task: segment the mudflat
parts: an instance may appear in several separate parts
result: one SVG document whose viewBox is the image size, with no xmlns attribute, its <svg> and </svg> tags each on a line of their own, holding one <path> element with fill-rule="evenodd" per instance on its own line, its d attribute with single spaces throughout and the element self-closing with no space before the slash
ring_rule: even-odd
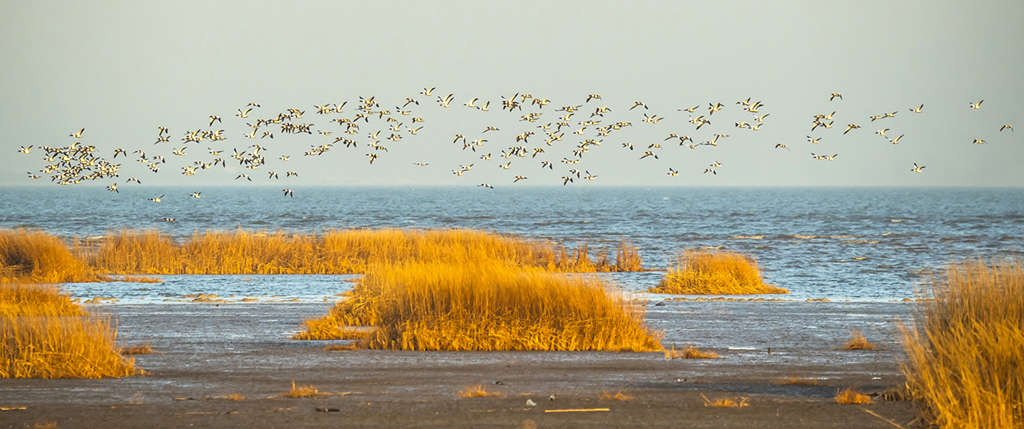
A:
<svg viewBox="0 0 1024 429">
<path fill-rule="evenodd" d="M 665 333 L 664 345 L 680 348 L 690 345 L 720 354 L 720 359 L 665 359 L 664 353 L 556 352 L 429 352 L 358 350 L 326 351 L 324 345 L 345 343 L 289 340 L 303 320 L 325 314 L 329 304 L 158 304 L 90 306 L 92 312 L 116 317 L 122 344 L 150 343 L 155 353 L 134 357 L 148 375 L 119 379 L 89 380 L 4 380 L 0 392 L 0 427 L 315 427 L 604 427 L 879 428 L 894 427 L 866 409 L 906 427 L 916 418 L 912 402 L 884 400 L 881 393 L 904 384 L 899 365 L 903 358 L 893 322 L 910 318 L 911 305 L 900 303 L 703 302 L 666 301 L 648 304 L 647 323 Z M 871 405 L 839 405 L 832 400 L 837 392 L 847 387 L 874 396 Z M 877 350 L 838 351 L 854 328 L 863 331 Z M 293 384 L 312 385 L 322 394 L 311 398 L 283 398 Z M 739 408 L 705 407 L 705 400 L 742 399 L 747 406 Z M 458 391 L 475 385 L 500 396 L 465 398 Z M 606 398 L 620 392 L 629 398 L 622 400 Z M 783 379 L 797 379 L 798 384 L 786 384 Z"/>
</svg>

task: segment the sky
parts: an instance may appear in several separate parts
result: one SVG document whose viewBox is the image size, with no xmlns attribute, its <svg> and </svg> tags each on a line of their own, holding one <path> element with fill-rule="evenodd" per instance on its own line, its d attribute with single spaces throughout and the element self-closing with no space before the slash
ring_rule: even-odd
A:
<svg viewBox="0 0 1024 429">
<path fill-rule="evenodd" d="M 0 186 L 51 185 L 48 177 L 29 179 L 47 164 L 40 146 L 95 145 L 97 155 L 110 160 L 116 147 L 130 152 L 111 161 L 122 164 L 120 176 L 91 183 L 105 186 L 137 176 L 143 185 L 263 185 L 272 186 L 345 185 L 560 186 L 573 167 L 583 173 L 569 186 L 1021 186 L 1024 182 L 1024 132 L 998 131 L 1004 123 L 1024 128 L 1024 48 L 1024 1 L 902 1 L 814 2 L 809 1 L 651 2 L 306 1 L 302 2 L 3 1 L 0 80 Z M 289 107 L 306 111 L 295 123 L 314 123 L 314 133 L 247 139 L 249 121 L 275 116 Z M 373 97 L 401 123 L 402 141 L 388 142 L 389 124 L 381 120 L 361 123 L 357 135 L 332 120 L 353 117 L 360 96 Z M 214 158 L 208 150 L 250 150 L 260 144 L 267 164 L 252 171 L 227 158 L 228 164 L 184 177 L 182 166 Z M 566 105 L 581 105 L 561 140 L 546 146 L 543 124 L 558 122 Z M 545 107 L 527 106 L 512 113 L 501 110 L 501 98 L 526 93 L 551 100 Z M 522 147 L 546 149 L 536 157 L 500 156 L 526 130 L 536 132 Z M 224 129 L 225 142 L 182 143 L 185 130 Z M 337 144 L 322 156 L 303 156 L 311 147 L 333 142 L 339 136 L 358 141 L 354 149 Z M 702 145 L 691 149 L 665 137 L 672 133 L 691 136 L 697 144 L 724 133 L 717 147 Z M 718 101 L 725 106 L 699 131 L 688 120 Z M 137 161 L 136 149 L 168 158 L 156 174 Z M 834 128 L 810 132 L 814 114 L 836 111 Z M 598 140 L 576 165 L 562 164 L 585 138 Z M 457 134 L 489 140 L 473 152 L 451 141 Z M 348 102 L 341 114 L 317 115 L 314 105 Z M 763 104 L 757 115 L 742 110 L 737 101 L 750 98 Z M 492 102 L 487 113 L 462 105 L 473 97 Z M 769 113 L 757 132 L 734 125 Z M 421 102 L 407 117 L 397 113 L 406 96 Z M 628 121 L 632 125 L 599 137 L 597 127 Z M 251 101 L 262 105 L 243 120 L 234 114 Z M 170 142 L 155 144 L 158 125 L 170 128 Z M 382 150 L 371 150 L 369 134 L 380 128 Z M 602 120 L 579 136 L 571 133 L 589 119 Z M 897 145 L 874 132 L 889 127 L 888 138 L 904 135 Z M 440 108 L 436 98 L 451 93 L 451 107 Z M 519 120 L 530 111 L 542 113 L 536 123 Z M 589 117 L 599 105 L 611 108 L 603 117 Z M 869 116 L 896 111 L 896 116 L 871 122 Z M 642 122 L 644 113 L 665 118 L 654 124 Z M 840 154 L 831 161 L 813 159 L 812 154 Z M 472 162 L 474 168 L 459 176 L 452 172 Z M 927 166 L 920 174 L 909 171 L 915 162 Z M 437 87 L 430 97 L 418 93 L 425 87 Z M 842 134 L 849 122 L 863 127 Z M 828 101 L 832 92 L 841 92 L 842 100 Z M 80 140 L 68 135 L 86 127 Z M 187 156 L 170 154 L 185 145 Z M 907 109 L 924 103 L 920 115 Z M 635 100 L 648 105 L 629 111 Z M 648 149 L 659 156 L 639 159 Z M 700 106 L 694 115 L 679 109 Z M 223 120 L 208 126 L 212 113 Z M 984 98 L 981 110 L 968 106 Z M 380 154 L 371 166 L 367 153 Z M 482 133 L 489 124 L 501 131 Z M 594 92 L 602 99 L 584 102 Z M 254 180 L 234 179 L 243 172 Z M 816 145 L 806 136 L 822 137 Z M 414 136 L 407 129 L 423 126 Z M 29 155 L 18 151 L 32 144 Z"/>
</svg>

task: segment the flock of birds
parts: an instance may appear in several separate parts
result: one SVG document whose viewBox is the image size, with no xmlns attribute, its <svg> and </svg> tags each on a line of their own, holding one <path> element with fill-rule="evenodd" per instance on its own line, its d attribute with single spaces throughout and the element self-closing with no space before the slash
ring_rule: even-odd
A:
<svg viewBox="0 0 1024 429">
<path fill-rule="evenodd" d="M 184 130 L 178 143 L 173 143 L 170 129 L 159 125 L 152 148 L 114 148 L 110 159 L 97 155 L 97 146 L 84 144 L 85 128 L 71 133 L 72 143 L 60 147 L 40 146 L 45 167 L 27 174 L 31 180 L 48 176 L 52 182 L 65 185 L 115 179 L 106 189 L 117 193 L 122 164 L 116 162 L 119 157 L 132 158 L 152 173 L 159 173 L 171 159 L 181 159 L 180 175 L 196 176 L 214 168 L 237 164 L 234 180 L 252 182 L 254 176 L 265 174 L 268 181 L 277 181 L 300 175 L 296 170 L 271 168 L 267 163 L 268 147 L 276 136 L 308 136 L 319 139 L 303 152 L 304 157 L 323 157 L 337 148 L 362 151 L 371 166 L 403 142 L 417 138 L 426 123 L 419 108 L 433 99 L 441 111 L 456 109 L 454 93 L 434 95 L 436 88 L 425 88 L 416 96 L 409 96 L 392 108 L 382 107 L 376 96 L 362 97 L 349 108 L 349 101 L 312 106 L 312 115 L 295 106 L 273 114 L 262 114 L 262 105 L 251 102 L 234 113 L 247 127 L 240 137 L 248 146 L 226 148 L 222 142 L 234 139 L 222 127 L 223 117 L 212 113 L 202 127 Z M 590 93 L 579 103 L 546 108 L 552 100 L 527 93 L 501 96 L 494 109 L 517 116 L 516 127 L 491 122 L 478 130 L 456 132 L 449 142 L 471 159 L 451 169 L 453 176 L 468 176 L 478 163 L 490 162 L 511 173 L 513 163 L 536 162 L 542 171 L 560 168 L 559 184 L 595 181 L 598 177 L 582 165 L 589 152 L 636 125 L 629 119 L 638 120 L 641 127 L 657 127 L 665 117 L 651 112 L 645 101 L 637 100 L 622 109 L 626 118 L 610 119 L 618 111 L 603 103 L 600 93 Z M 718 101 L 676 109 L 685 113 L 694 131 L 692 135 L 683 130 L 672 132 L 659 141 L 637 145 L 626 139 L 618 145 L 628 153 L 637 153 L 640 160 L 660 158 L 667 146 L 680 146 L 692 150 L 713 149 L 726 142 L 730 135 L 721 131 L 710 132 L 706 139 L 695 134 L 716 121 L 727 106 Z M 735 132 L 756 132 L 766 125 L 770 115 L 761 101 L 748 98 L 734 102 L 751 119 L 734 121 Z M 814 114 L 806 140 L 811 145 L 821 144 L 823 131 L 833 128 L 840 116 L 834 111 Z M 897 109 L 869 116 L 869 123 L 879 124 L 874 133 L 894 145 L 900 144 L 905 134 L 897 134 L 882 121 L 901 113 Z M 474 97 L 462 104 L 463 108 L 478 112 L 491 112 L 491 101 Z M 717 175 L 723 164 L 715 160 L 704 167 L 703 174 Z M 860 132 L 862 124 L 852 120 L 843 127 L 843 135 Z M 839 153 L 822 154 L 810 152 L 814 160 L 835 161 Z M 924 104 L 908 107 L 910 116 L 924 113 Z M 836 91 L 827 97 L 830 103 L 841 103 L 843 95 Z M 511 184 L 530 180 L 525 174 L 512 174 Z M 200 152 L 205 144 L 206 155 L 189 163 L 188 155 Z M 280 152 L 275 159 L 285 166 L 292 155 Z M 984 99 L 968 104 L 969 110 L 981 110 Z M 914 162 L 911 173 L 922 173 L 926 166 Z M 415 168 L 429 168 L 431 161 L 415 161 Z M 326 127 L 309 120 L 312 116 L 329 121 Z M 33 145 L 19 147 L 19 153 L 32 154 Z M 668 166 L 666 176 L 679 176 L 679 170 Z M 142 184 L 142 180 L 132 175 L 124 183 Z M 1012 123 L 1002 125 L 998 132 L 1013 131 Z M 291 187 L 281 191 L 286 197 L 295 197 Z M 786 143 L 776 143 L 774 149 L 790 150 Z M 161 203 L 165 195 L 148 198 L 154 203 Z M 495 189 L 491 183 L 480 183 L 479 188 Z M 974 137 L 972 144 L 986 144 L 986 140 Z M 201 199 L 201 192 L 192 192 L 190 198 Z M 513 128 L 502 137 L 502 128 Z"/>
</svg>

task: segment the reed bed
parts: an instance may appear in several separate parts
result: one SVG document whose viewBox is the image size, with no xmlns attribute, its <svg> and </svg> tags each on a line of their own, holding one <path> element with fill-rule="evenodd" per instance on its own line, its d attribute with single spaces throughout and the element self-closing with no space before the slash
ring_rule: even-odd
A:
<svg viewBox="0 0 1024 429">
<path fill-rule="evenodd" d="M 751 258 L 741 254 L 729 252 L 715 252 L 687 250 L 677 256 L 673 266 L 658 285 L 648 290 L 653 293 L 696 295 L 731 295 L 754 294 L 786 294 L 788 290 L 764 283 L 755 261 Z"/>
<path fill-rule="evenodd" d="M 577 272 L 641 270 L 642 266 L 637 249 L 624 240 L 620 245 L 615 263 L 608 262 L 607 256 L 595 263 L 590 260 L 588 247 L 585 243 L 572 252 L 551 243 L 473 230 L 432 230 L 368 229 L 330 230 L 319 235 L 257 232 L 240 229 L 226 232 L 218 231 L 197 232 L 180 244 L 160 232 L 124 230 L 106 238 L 88 257 L 92 265 L 102 272 L 122 274 L 343 274 L 364 273 L 372 263 L 399 263 L 409 261 L 468 261 L 480 258 L 505 260 L 516 264 L 538 267 L 551 271 Z"/>
<path fill-rule="evenodd" d="M 909 358 L 903 370 L 911 394 L 930 423 L 943 428 L 997 428 L 1024 427 L 1024 307 L 1024 267 L 1019 259 L 1001 262 L 970 261 L 949 266 L 943 275 L 931 278 L 927 284 L 932 300 L 918 300 L 914 326 L 901 328 L 903 346 Z"/>
<path fill-rule="evenodd" d="M 16 283 L 0 283 L 0 317 L 11 318 L 26 316 L 34 317 L 85 316 L 86 312 L 78 305 L 72 301 L 70 296 L 64 293 L 54 285 L 40 285 Z"/>
<path fill-rule="evenodd" d="M 46 285 L 0 284 L 0 378 L 87 378 L 118 377 L 132 375 L 140 372 L 134 365 L 134 360 L 121 358 L 116 342 L 116 330 L 107 318 L 91 317 L 55 287 Z"/>
<path fill-rule="evenodd" d="M 101 280 L 103 278 L 81 260 L 75 257 L 66 244 L 58 238 L 45 232 L 20 229 L 12 230 L 0 229 L 0 282 L 54 283 Z"/>
<path fill-rule="evenodd" d="M 631 301 L 594 276 L 554 274 L 535 267 L 515 266 L 495 259 L 480 259 L 470 263 L 416 262 L 397 264 L 378 264 L 371 267 L 344 299 L 322 317 L 304 322 L 305 331 L 295 336 L 300 339 L 351 339 L 351 327 L 370 327 L 360 341 L 365 347 L 379 349 L 462 351 L 466 350 L 495 351 L 531 350 L 560 351 L 602 350 L 607 351 L 661 351 L 660 336 L 645 327 L 643 307 Z"/>
</svg>

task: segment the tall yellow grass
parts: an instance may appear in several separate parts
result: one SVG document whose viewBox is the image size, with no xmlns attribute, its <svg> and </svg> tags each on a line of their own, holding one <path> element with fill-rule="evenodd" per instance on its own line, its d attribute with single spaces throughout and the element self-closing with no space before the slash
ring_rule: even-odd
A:
<svg viewBox="0 0 1024 429">
<path fill-rule="evenodd" d="M 89 316 L 55 287 L 18 284 L 0 284 L 0 378 L 91 378 L 128 376 L 140 372 L 134 365 L 134 360 L 121 358 L 116 342 L 116 330 L 112 326 L 109 319 Z"/>
<path fill-rule="evenodd" d="M 11 282 L 16 281 L 40 283 L 56 283 L 74 281 L 94 281 L 100 278 L 90 267 L 74 256 L 65 243 L 56 237 L 44 232 L 18 229 L 16 230 L 0 230 L 0 281 Z"/>
<path fill-rule="evenodd" d="M 708 294 L 723 295 L 740 294 L 779 294 L 788 293 L 787 290 L 763 283 L 757 264 L 752 258 L 737 253 L 688 250 L 677 256 L 675 264 L 658 285 L 648 290 L 654 293 L 695 295 Z"/>
<path fill-rule="evenodd" d="M 135 231 L 125 230 L 107 237 L 88 258 L 99 271 L 123 274 L 340 274 L 363 273 L 371 263 L 395 263 L 411 261 L 467 261 L 482 258 L 505 260 L 517 264 L 540 267 L 553 271 L 582 272 L 640 270 L 642 266 L 636 248 L 625 241 L 621 243 L 616 263 L 609 263 L 606 257 L 596 263 L 589 259 L 589 248 L 584 244 L 572 252 L 551 243 L 473 230 L 409 230 L 391 229 L 369 230 L 330 230 L 318 235 L 256 232 L 241 229 L 227 232 L 216 231 L 196 232 L 186 242 L 178 243 L 157 231 Z"/>
<path fill-rule="evenodd" d="M 305 321 L 305 331 L 295 337 L 302 339 L 351 339 L 343 330 L 353 326 L 371 327 L 362 339 L 366 347 L 384 349 L 422 350 L 548 350 L 577 351 L 584 350 L 647 351 L 660 350 L 659 336 L 644 327 L 642 307 L 626 298 L 596 277 L 547 273 L 538 268 L 516 266 L 494 259 L 480 259 L 470 263 L 414 262 L 393 265 L 373 264 L 344 300 L 340 302 L 324 317 Z"/>
<path fill-rule="evenodd" d="M 993 264 L 973 261 L 948 266 L 944 276 L 932 278 L 928 285 L 934 300 L 920 300 L 914 326 L 902 328 L 902 341 L 909 360 L 904 369 L 911 395 L 922 405 L 924 414 L 937 426 L 945 428 L 999 428 L 1024 427 L 1024 267 L 1019 259 Z"/>
</svg>

